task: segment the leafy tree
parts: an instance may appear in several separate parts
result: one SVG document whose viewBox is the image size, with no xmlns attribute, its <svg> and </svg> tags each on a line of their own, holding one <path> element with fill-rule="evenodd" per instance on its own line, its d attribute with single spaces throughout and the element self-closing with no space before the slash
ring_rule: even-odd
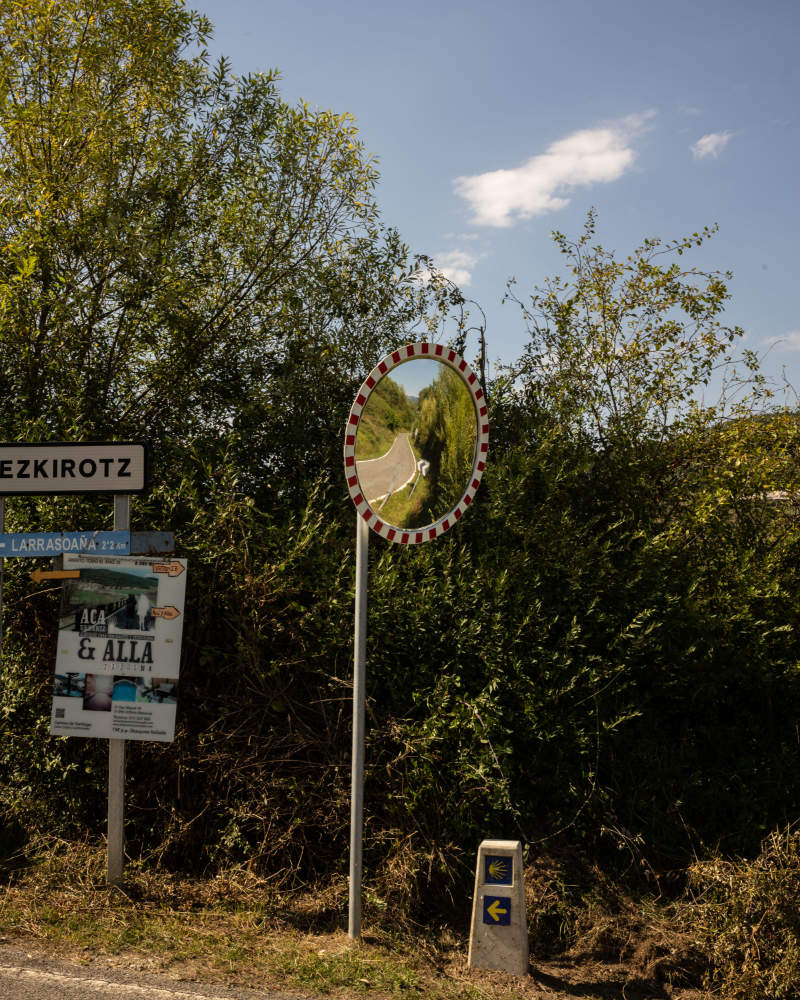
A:
<svg viewBox="0 0 800 1000">
<path fill-rule="evenodd" d="M 770 503 L 768 490 L 796 490 L 796 415 L 783 410 L 758 416 L 770 393 L 751 354 L 744 357 L 753 392 L 743 406 L 701 406 L 699 396 L 730 360 L 740 330 L 723 322 L 726 276 L 681 266 L 680 257 L 711 232 L 670 243 L 649 240 L 622 262 L 594 242 L 594 216 L 590 215 L 583 238 L 573 242 L 554 234 L 568 261 L 568 272 L 520 303 L 532 337 L 523 357 L 492 385 L 493 462 L 488 470 L 482 522 L 466 521 L 462 528 L 486 572 L 515 568 L 505 584 L 508 619 L 527 640 L 528 654 L 521 647 L 512 682 L 525 719 L 511 736 L 505 774 L 534 756 L 544 768 L 510 783 L 512 798 L 530 803 L 540 837 L 574 822 L 592 841 L 617 839 L 624 851 L 647 842 L 672 858 L 721 837 L 742 849 L 758 843 L 765 823 L 792 819 L 800 801 L 791 721 L 798 705 L 796 615 L 790 596 L 796 588 L 797 524 L 793 505 Z M 544 823 L 541 801 L 556 807 Z M 742 799 L 745 786 L 759 793 Z"/>
<path fill-rule="evenodd" d="M 132 802 L 130 837 L 159 837 L 179 862 L 232 855 L 257 843 L 248 796 L 259 786 L 260 806 L 293 820 L 298 807 L 296 775 L 268 768 L 309 748 L 292 734 L 314 732 L 309 758 L 327 755 L 333 771 L 348 744 L 341 720 L 321 728 L 316 708 L 342 685 L 330 679 L 333 661 L 350 659 L 345 614 L 325 626 L 319 612 L 343 600 L 349 541 L 342 520 L 341 447 L 341 430 L 357 384 L 388 347 L 425 335 L 453 295 L 440 278 L 418 281 L 424 262 L 411 257 L 396 232 L 382 225 L 374 197 L 377 174 L 349 117 L 282 101 L 275 72 L 235 78 L 224 60 L 212 68 L 203 47 L 211 24 L 175 0 L 25 0 L 0 6 L 0 435 L 11 440 L 143 438 L 155 445 L 153 494 L 135 504 L 134 522 L 172 529 L 191 566 L 184 640 L 184 694 L 178 740 L 168 748 L 138 747 L 131 753 L 132 784 L 141 772 L 143 812 Z M 22 566 L 7 566 L 2 691 L 0 695 L 0 802 L 27 825 L 72 831 L 97 822 L 102 808 L 103 746 L 48 738 L 55 618 L 53 593 L 32 594 Z M 108 502 L 35 498 L 9 502 L 7 525 L 28 530 L 109 524 Z M 212 797 L 214 804 L 193 854 L 181 832 Z M 344 800 L 322 781 L 319 839 L 328 838 L 330 813 Z M 232 760 L 246 746 L 237 763 L 243 784 L 231 786 Z M 183 794 L 174 797 L 174 776 L 184 762 Z M 260 694 L 270 695 L 266 719 Z"/>
<path fill-rule="evenodd" d="M 411 430 L 415 415 L 415 408 L 407 396 L 403 387 L 387 375 L 379 381 L 363 411 L 356 442 L 356 456 L 359 461 L 380 457 L 390 449 L 398 432 Z"/>
<path fill-rule="evenodd" d="M 568 277 L 550 279 L 526 301 L 519 300 L 509 286 L 508 299 L 518 302 L 531 337 L 515 373 L 527 392 L 536 394 L 561 427 L 599 447 L 664 439 L 697 409 L 698 390 L 708 385 L 717 367 L 729 358 L 731 344 L 743 335 L 740 328 L 723 323 L 723 312 L 729 296 L 725 282 L 732 275 L 681 266 L 678 257 L 712 237 L 716 226 L 677 240 L 647 239 L 623 261 L 597 243 L 592 245 L 595 235 L 595 212 L 589 213 L 583 235 L 574 242 L 557 231 L 552 236 L 566 260 Z M 759 383 L 756 358 L 748 352 L 743 359 L 747 371 Z"/>
<path fill-rule="evenodd" d="M 279 98 L 275 72 L 234 78 L 225 59 L 212 68 L 203 47 L 212 29 L 208 20 L 173 0 L 27 0 L 0 6 L 0 310 L 1 426 L 6 437 L 143 437 L 167 447 L 169 441 L 226 438 L 233 426 L 248 440 L 235 454 L 250 470 L 249 486 L 306 472 L 331 446 L 321 426 L 381 349 L 397 340 L 403 327 L 424 321 L 437 288 L 414 280 L 418 268 L 395 232 L 382 228 L 373 195 L 377 174 L 348 115 L 289 106 Z"/>
</svg>

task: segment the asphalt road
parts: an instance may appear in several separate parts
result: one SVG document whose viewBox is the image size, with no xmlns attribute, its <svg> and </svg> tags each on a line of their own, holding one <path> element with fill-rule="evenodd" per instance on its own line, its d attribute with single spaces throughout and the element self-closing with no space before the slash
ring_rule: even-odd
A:
<svg viewBox="0 0 800 1000">
<path fill-rule="evenodd" d="M 0 945 L 0 996 L 5 1000 L 298 1000 L 302 995 L 297 993 L 267 992 L 231 986 L 215 986 L 175 981 L 154 973 L 126 971 L 105 967 L 97 962 L 80 966 L 40 956 L 12 946 Z"/>
<path fill-rule="evenodd" d="M 408 432 L 397 435 L 390 449 L 380 458 L 356 462 L 356 470 L 362 492 L 369 503 L 379 500 L 388 494 L 400 489 L 416 475 L 416 459 L 410 444 Z"/>
</svg>

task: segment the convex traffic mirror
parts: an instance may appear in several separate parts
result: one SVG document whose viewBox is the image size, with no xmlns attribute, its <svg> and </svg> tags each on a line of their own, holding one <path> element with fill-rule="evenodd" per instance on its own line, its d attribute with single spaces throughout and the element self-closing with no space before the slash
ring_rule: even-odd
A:
<svg viewBox="0 0 800 1000">
<path fill-rule="evenodd" d="M 351 409 L 345 439 L 345 468 L 349 490 L 358 511 L 373 530 L 392 541 L 404 544 L 416 544 L 433 539 L 457 523 L 471 502 L 482 476 L 488 447 L 488 426 L 486 400 L 475 374 L 459 355 L 440 344 L 420 343 L 408 345 L 382 359 L 363 384 Z"/>
</svg>

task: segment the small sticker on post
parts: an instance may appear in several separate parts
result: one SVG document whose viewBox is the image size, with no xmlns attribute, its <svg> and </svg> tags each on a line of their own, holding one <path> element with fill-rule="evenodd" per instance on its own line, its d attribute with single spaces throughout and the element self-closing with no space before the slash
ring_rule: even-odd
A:
<svg viewBox="0 0 800 1000">
<path fill-rule="evenodd" d="M 512 885 L 513 868 L 512 858 L 507 856 L 485 855 L 485 865 L 484 880 L 486 884 L 493 885 Z"/>
<path fill-rule="evenodd" d="M 510 925 L 511 919 L 511 901 L 510 897 L 506 897 L 484 896 L 483 903 L 483 922 L 486 924 L 502 926 Z"/>
</svg>

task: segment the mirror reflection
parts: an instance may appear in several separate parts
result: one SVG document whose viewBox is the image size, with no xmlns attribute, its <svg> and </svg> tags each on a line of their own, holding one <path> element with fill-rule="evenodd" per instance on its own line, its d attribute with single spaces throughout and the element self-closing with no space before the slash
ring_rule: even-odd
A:
<svg viewBox="0 0 800 1000">
<path fill-rule="evenodd" d="M 475 410 L 470 392 L 460 375 L 446 364 L 432 359 L 413 359 L 394 368 L 375 386 L 362 411 L 355 442 L 356 471 L 361 491 L 371 507 L 385 523 L 398 528 L 419 528 L 434 523 L 455 507 L 468 485 L 472 471 L 477 431 Z"/>
</svg>

